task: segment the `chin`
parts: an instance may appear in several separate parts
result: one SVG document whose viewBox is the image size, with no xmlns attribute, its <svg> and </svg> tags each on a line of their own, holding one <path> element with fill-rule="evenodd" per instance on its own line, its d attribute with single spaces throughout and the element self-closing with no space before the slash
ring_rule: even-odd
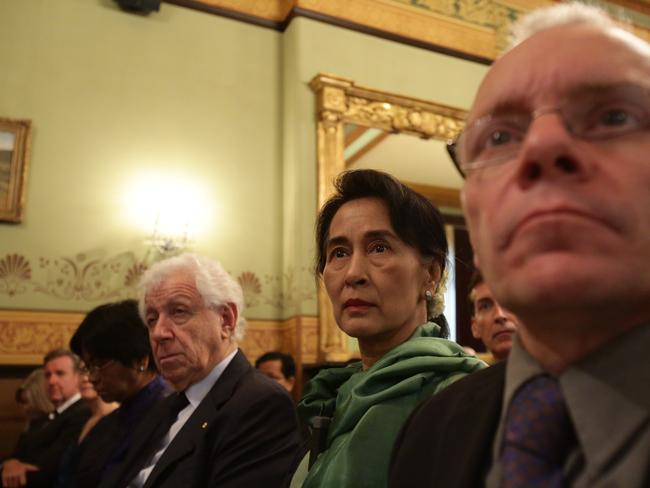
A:
<svg viewBox="0 0 650 488">
<path fill-rule="evenodd" d="M 560 307 L 567 305 L 589 302 L 611 295 L 612 279 L 617 274 L 610 263 L 603 266 L 602 260 L 590 260 L 568 253 L 558 253 L 529 259 L 516 268 L 503 267 L 495 273 L 504 278 L 496 281 L 494 288 L 495 297 L 501 304 L 516 314 L 523 308 L 539 308 L 547 310 L 551 307 Z"/>
<path fill-rule="evenodd" d="M 359 338 L 374 334 L 372 330 L 372 324 L 366 319 L 360 319 L 355 318 L 344 320 L 339 326 L 342 331 L 346 334 L 350 336 L 355 338 Z"/>
</svg>

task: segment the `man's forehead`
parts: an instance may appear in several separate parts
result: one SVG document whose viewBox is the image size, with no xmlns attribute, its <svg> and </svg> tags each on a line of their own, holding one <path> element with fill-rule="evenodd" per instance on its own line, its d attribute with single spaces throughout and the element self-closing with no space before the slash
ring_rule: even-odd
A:
<svg viewBox="0 0 650 488">
<path fill-rule="evenodd" d="M 68 356 L 60 356 L 55 358 L 54 358 L 49 361 L 44 365 L 44 369 L 51 371 L 66 370 L 73 368 L 73 363 L 72 359 Z"/>
<path fill-rule="evenodd" d="M 176 299 L 191 299 L 200 297 L 194 277 L 188 272 L 184 270 L 179 270 L 164 277 L 161 281 L 150 288 L 145 296 L 145 306 L 152 306 L 160 305 L 168 301 Z"/>
<path fill-rule="evenodd" d="M 481 282 L 475 286 L 473 290 L 474 296 L 474 300 L 477 301 L 484 298 L 492 298 L 492 294 L 489 288 L 485 282 Z"/>
<path fill-rule="evenodd" d="M 521 109 L 531 109 L 547 103 L 555 103 L 579 90 L 580 86 L 589 84 L 644 83 L 650 76 L 650 46 L 644 41 L 618 28 L 605 29 L 587 25 L 570 25 L 550 29 L 535 34 L 497 60 L 486 76 L 480 87 L 469 117 L 470 121 L 506 106 L 516 106 Z"/>
</svg>

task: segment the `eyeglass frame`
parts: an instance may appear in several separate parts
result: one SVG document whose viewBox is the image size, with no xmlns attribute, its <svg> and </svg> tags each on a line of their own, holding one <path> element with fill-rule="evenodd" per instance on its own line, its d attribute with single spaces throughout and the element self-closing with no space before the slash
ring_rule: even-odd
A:
<svg viewBox="0 0 650 488">
<path fill-rule="evenodd" d="M 614 139 L 636 132 L 650 129 L 650 109 L 646 115 L 645 124 L 642 124 L 638 127 L 625 131 L 593 137 L 586 137 L 578 135 L 567 121 L 567 116 L 562 110 L 565 105 L 569 104 L 570 96 L 562 102 L 554 105 L 541 107 L 538 109 L 527 114 L 524 112 L 515 115 L 523 115 L 529 117 L 528 125 L 523 133 L 522 145 L 526 137 L 533 121 L 542 116 L 553 113 L 558 113 L 565 129 L 574 137 L 583 140 L 591 140 L 596 141 Z M 459 140 L 467 130 L 467 126 L 455 139 L 446 141 L 446 150 L 454 165 L 464 180 L 468 176 L 461 166 L 457 153 Z M 648 87 L 629 83 L 622 83 L 606 86 L 607 89 L 617 88 L 631 88 L 638 89 L 644 94 L 646 99 L 650 100 L 650 88 Z M 488 167 L 506 162 L 510 159 L 507 157 L 498 163 L 478 165 L 475 169 L 482 167 Z M 473 121 L 471 125 L 473 125 L 477 122 L 495 116 L 492 114 L 487 114 Z M 520 146 L 514 154 L 513 152 L 514 157 L 519 154 Z"/>
<path fill-rule="evenodd" d="M 113 359 L 106 359 L 104 363 L 100 365 L 94 364 L 89 364 L 85 361 L 82 362 L 82 366 L 80 370 L 82 374 L 95 375 L 101 372 L 105 369 L 110 365 L 117 361 Z"/>
</svg>

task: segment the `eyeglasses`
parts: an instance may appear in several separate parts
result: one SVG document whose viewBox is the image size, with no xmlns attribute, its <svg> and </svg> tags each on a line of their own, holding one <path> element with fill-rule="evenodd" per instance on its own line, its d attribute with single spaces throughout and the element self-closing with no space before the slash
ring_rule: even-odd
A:
<svg viewBox="0 0 650 488">
<path fill-rule="evenodd" d="M 81 368 L 81 373 L 88 375 L 95 375 L 102 371 L 110 365 L 116 361 L 108 358 L 107 360 L 91 361 L 84 361 Z"/>
<path fill-rule="evenodd" d="M 650 128 L 650 89 L 638 86 L 625 84 L 591 87 L 586 87 L 556 106 L 544 107 L 532 112 L 524 112 L 516 110 L 507 110 L 480 117 L 467 126 L 457 139 L 447 144 L 447 150 L 455 165 L 463 177 L 475 170 L 501 164 L 515 159 L 519 156 L 530 127 L 534 120 L 544 115 L 556 113 L 560 116 L 567 131 L 576 138 L 588 141 L 606 141 Z"/>
</svg>

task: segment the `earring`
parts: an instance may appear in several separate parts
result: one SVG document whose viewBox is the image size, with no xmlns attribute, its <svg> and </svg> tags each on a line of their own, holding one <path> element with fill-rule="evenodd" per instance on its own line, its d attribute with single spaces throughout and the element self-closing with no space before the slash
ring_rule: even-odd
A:
<svg viewBox="0 0 650 488">
<path fill-rule="evenodd" d="M 145 369 L 144 365 L 140 365 L 138 369 L 139 369 L 140 372 L 144 372 L 145 370 Z"/>
<path fill-rule="evenodd" d="M 430 289 L 425 291 L 425 296 L 427 312 L 427 321 L 431 321 L 434 317 L 432 316 L 433 314 L 434 306 L 433 293 Z"/>
</svg>

